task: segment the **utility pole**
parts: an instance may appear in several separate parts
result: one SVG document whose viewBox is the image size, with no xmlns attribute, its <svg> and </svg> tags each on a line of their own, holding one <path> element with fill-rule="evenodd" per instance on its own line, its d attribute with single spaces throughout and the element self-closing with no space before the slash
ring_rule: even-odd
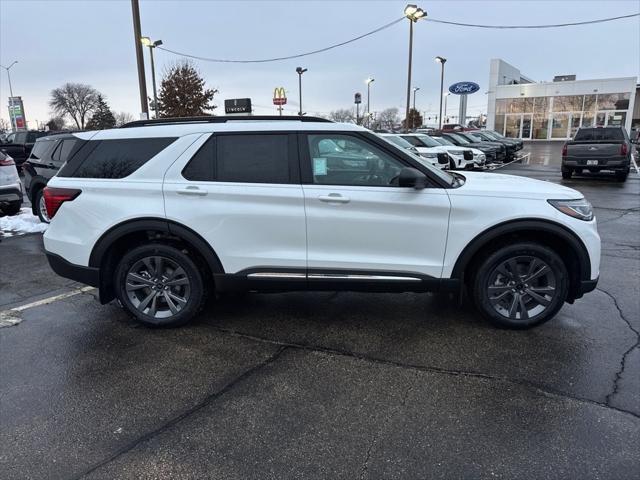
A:
<svg viewBox="0 0 640 480">
<path fill-rule="evenodd" d="M 141 115 L 147 119 L 149 118 L 149 111 L 148 107 L 145 74 L 143 53 L 141 40 L 141 31 L 139 5 L 138 0 L 131 0 L 134 32 L 134 45 L 135 45 L 139 84 L 141 108 Z"/>
<path fill-rule="evenodd" d="M 7 74 L 10 92 L 10 99 L 9 103 L 10 107 L 10 120 L 11 126 L 13 131 L 17 130 L 15 123 L 15 120 L 13 106 L 13 94 L 10 73 L 10 69 L 18 62 L 17 60 L 13 62 L 7 67 L 1 66 L 6 70 Z"/>
</svg>

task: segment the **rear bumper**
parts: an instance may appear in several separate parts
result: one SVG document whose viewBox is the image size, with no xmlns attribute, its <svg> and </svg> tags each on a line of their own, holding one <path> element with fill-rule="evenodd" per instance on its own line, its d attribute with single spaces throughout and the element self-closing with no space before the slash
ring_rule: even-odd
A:
<svg viewBox="0 0 640 480">
<path fill-rule="evenodd" d="M 625 157 L 616 157 L 604 159 L 600 158 L 579 158 L 567 157 L 562 159 L 562 166 L 574 168 L 585 168 L 608 169 L 619 169 L 628 167 L 630 164 L 629 158 Z M 587 165 L 587 161 L 593 161 L 593 160 L 597 161 L 597 165 Z"/>
<path fill-rule="evenodd" d="M 9 202 L 18 201 L 22 202 L 23 194 L 19 186 L 13 186 L 9 187 L 0 187 L 0 202 Z"/>
<path fill-rule="evenodd" d="M 53 271 L 60 276 L 88 285 L 95 287 L 99 287 L 100 272 L 100 268 L 89 267 L 72 264 L 60 256 L 49 252 L 46 252 L 47 259 Z"/>
</svg>

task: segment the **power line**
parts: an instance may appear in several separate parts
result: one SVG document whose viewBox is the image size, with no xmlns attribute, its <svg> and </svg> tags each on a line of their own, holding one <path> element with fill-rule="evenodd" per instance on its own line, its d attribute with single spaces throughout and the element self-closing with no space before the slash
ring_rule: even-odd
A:
<svg viewBox="0 0 640 480">
<path fill-rule="evenodd" d="M 366 33 L 345 41 L 319 49 L 308 52 L 287 56 L 263 59 L 249 59 L 245 60 L 235 59 L 223 59 L 204 57 L 177 51 L 160 46 L 156 47 L 166 52 L 180 56 L 208 62 L 221 63 L 264 63 L 288 60 L 312 55 L 328 51 L 354 42 L 384 30 L 404 20 L 404 16 Z M 586 21 L 569 23 L 538 25 L 488 25 L 463 23 L 437 19 L 426 17 L 425 19 L 431 22 L 466 27 L 492 29 L 530 29 L 553 28 L 584 25 L 601 23 L 640 16 L 640 12 L 626 15 Z"/>
<path fill-rule="evenodd" d="M 156 47 L 167 52 L 186 57 L 205 61 L 221 63 L 263 63 L 287 60 L 311 55 L 324 52 L 338 47 L 343 46 L 361 39 L 379 32 L 396 24 L 404 20 L 406 17 L 402 17 L 391 22 L 376 29 L 351 39 L 316 50 L 309 52 L 288 56 L 264 59 L 241 60 L 229 59 L 216 59 L 187 54 L 175 51 L 162 47 Z"/>
<path fill-rule="evenodd" d="M 531 29 L 554 28 L 592 24 L 602 23 L 612 21 L 640 16 L 640 12 L 631 14 L 601 19 L 592 20 L 577 22 L 556 24 L 538 25 L 493 25 L 471 24 L 435 19 L 427 17 L 425 20 L 433 22 L 458 26 L 491 29 Z"/>
</svg>

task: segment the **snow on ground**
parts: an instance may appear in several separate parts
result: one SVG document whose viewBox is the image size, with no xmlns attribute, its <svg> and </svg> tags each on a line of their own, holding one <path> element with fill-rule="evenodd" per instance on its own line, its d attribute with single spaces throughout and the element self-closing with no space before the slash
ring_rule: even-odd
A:
<svg viewBox="0 0 640 480">
<path fill-rule="evenodd" d="M 6 237 L 28 233 L 34 233 L 43 232 L 47 229 L 47 224 L 40 222 L 39 218 L 33 215 L 30 208 L 22 208 L 19 214 L 12 216 L 6 216 L 0 217 L 0 236 L 4 235 Z"/>
</svg>

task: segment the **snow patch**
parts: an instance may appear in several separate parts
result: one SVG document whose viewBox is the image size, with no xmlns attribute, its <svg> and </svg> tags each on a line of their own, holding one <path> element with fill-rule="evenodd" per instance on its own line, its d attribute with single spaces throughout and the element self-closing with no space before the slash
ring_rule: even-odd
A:
<svg viewBox="0 0 640 480">
<path fill-rule="evenodd" d="M 37 216 L 33 215 L 30 209 L 23 207 L 17 215 L 0 217 L 0 231 L 5 232 L 5 236 L 11 236 L 15 234 L 36 233 L 41 233 L 45 231 L 48 225 L 46 223 L 42 223 Z"/>
</svg>

